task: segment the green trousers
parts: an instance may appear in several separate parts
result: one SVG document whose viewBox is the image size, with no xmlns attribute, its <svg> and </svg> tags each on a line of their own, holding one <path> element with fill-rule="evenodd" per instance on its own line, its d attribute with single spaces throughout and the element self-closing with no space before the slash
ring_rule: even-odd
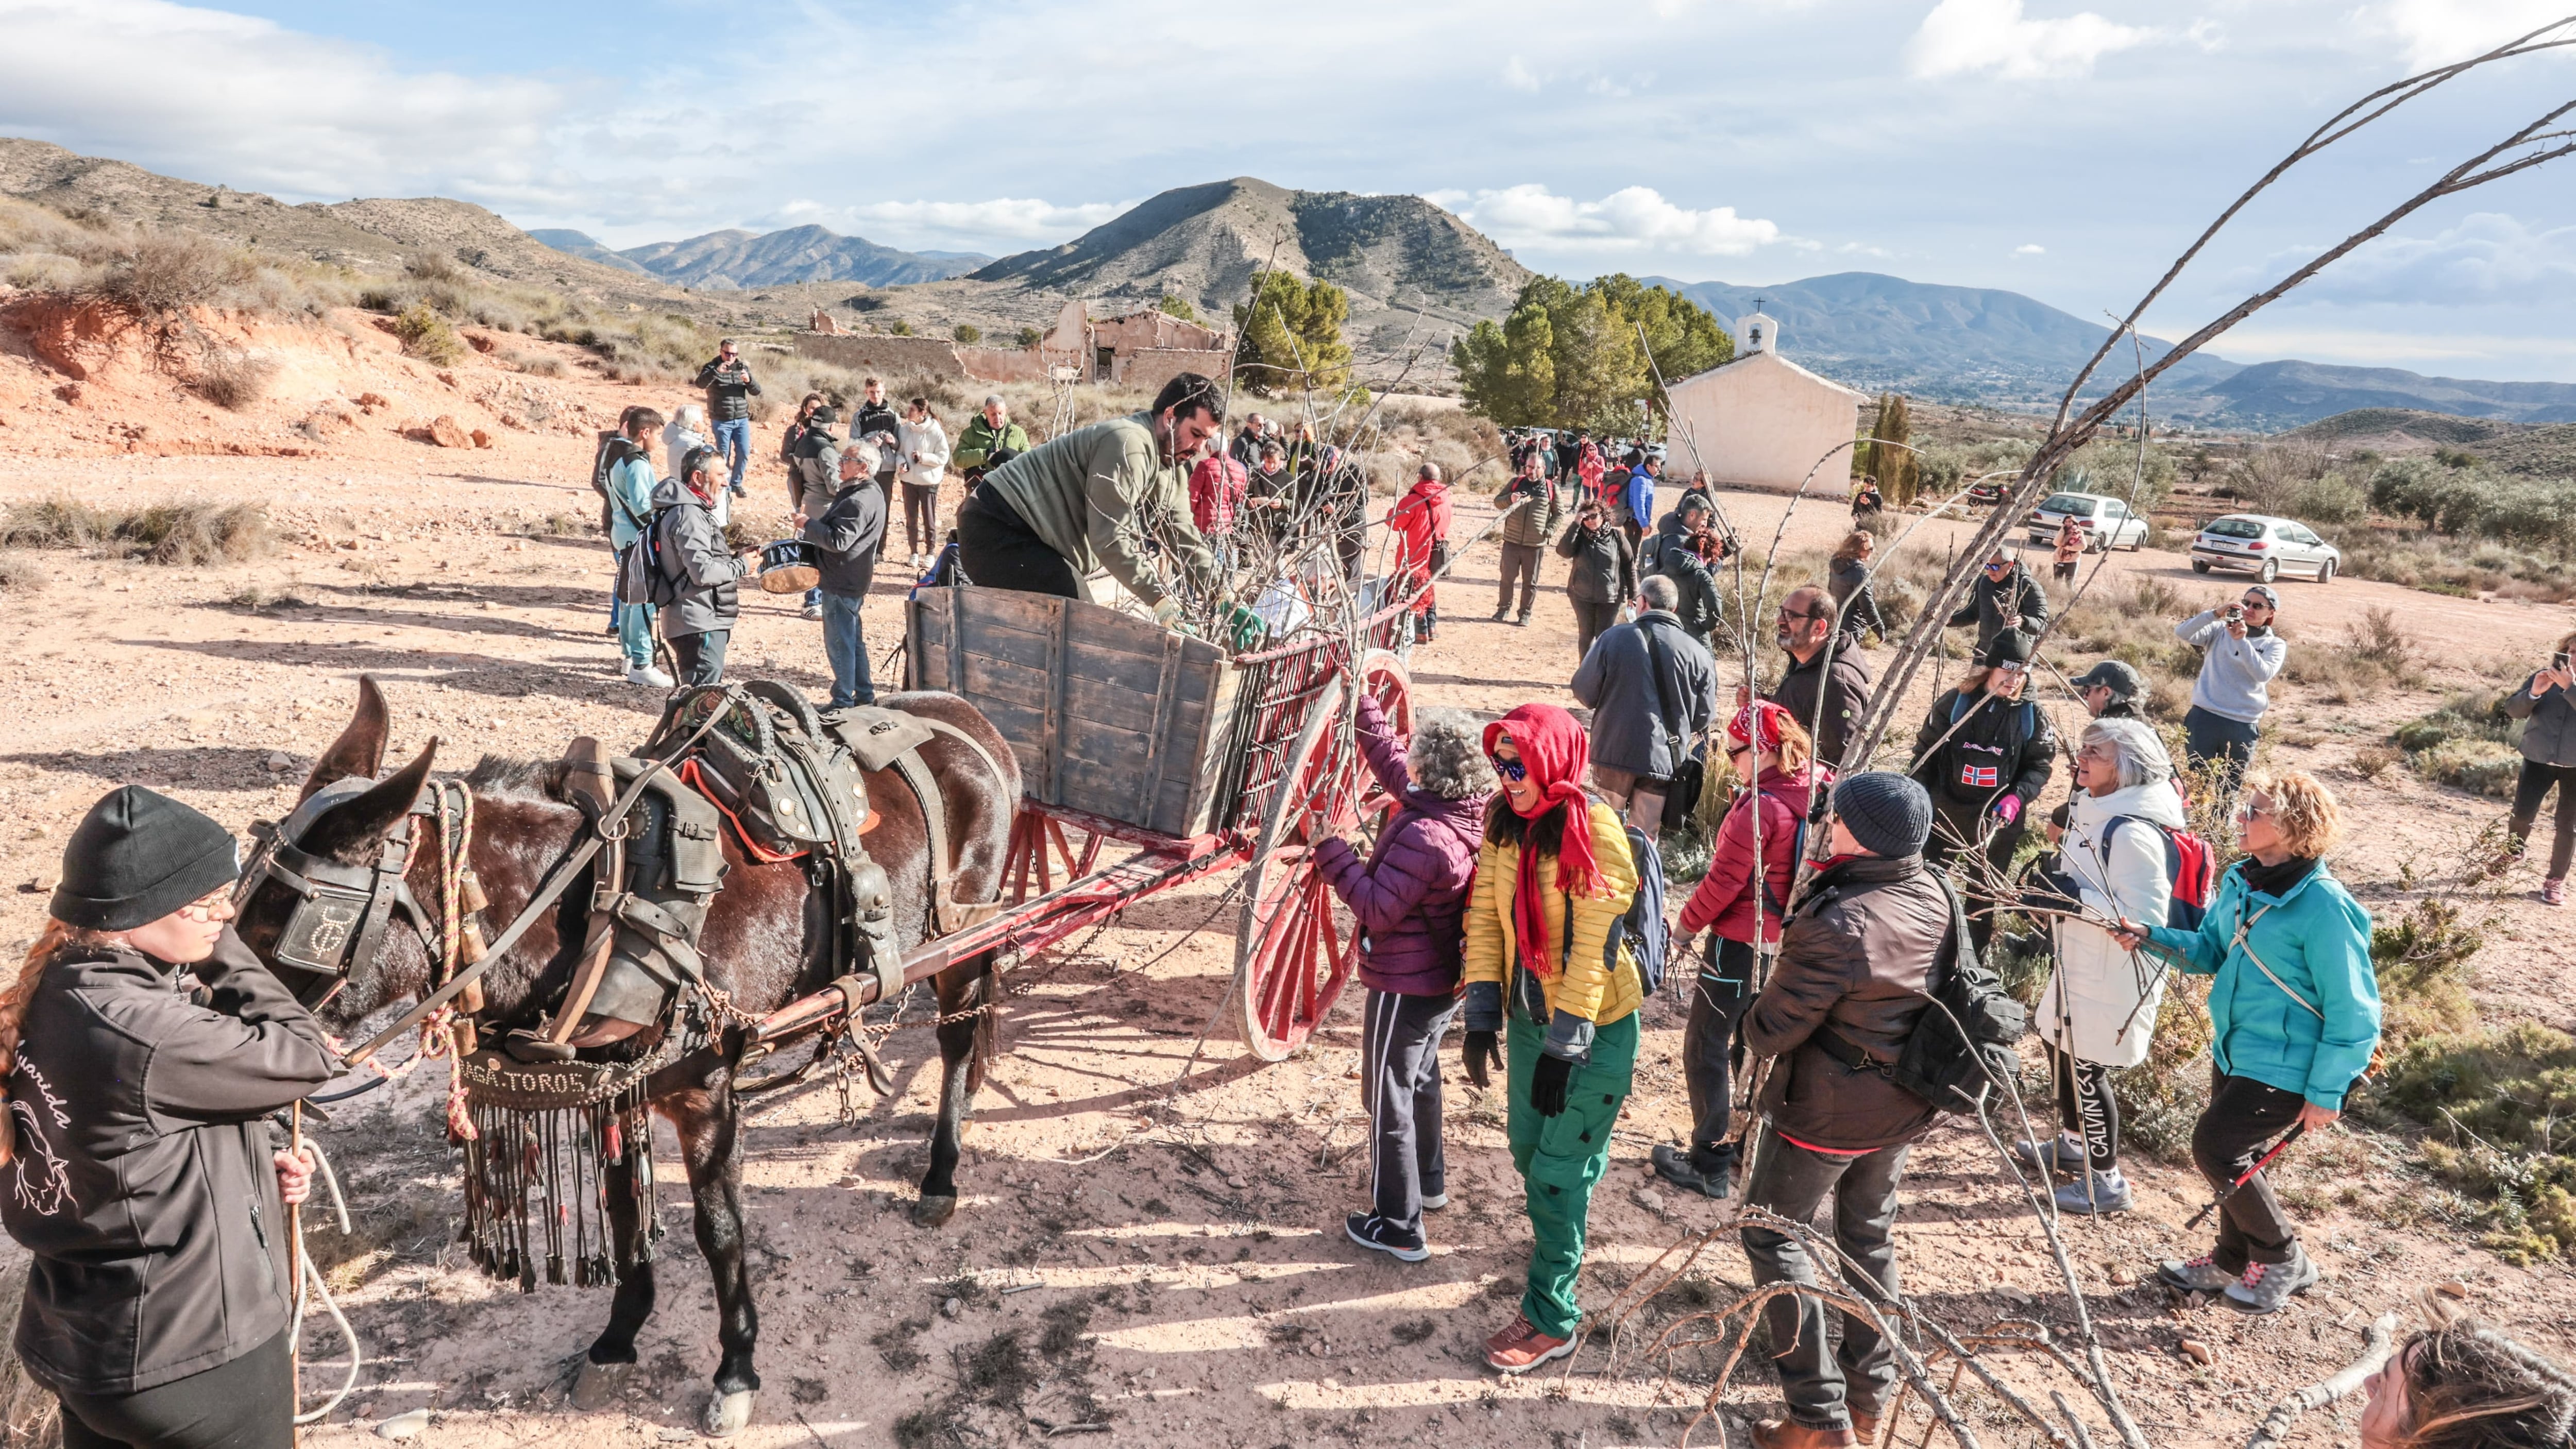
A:
<svg viewBox="0 0 2576 1449">
<path fill-rule="evenodd" d="M 1576 1299 L 1590 1197 L 1606 1170 L 1612 1128 L 1631 1087 L 1639 1033 L 1637 1013 L 1597 1029 L 1588 1065 L 1576 1066 L 1569 1081 L 1565 1111 L 1552 1118 L 1541 1117 L 1531 1104 L 1531 1079 L 1545 1039 L 1545 1028 L 1516 1015 L 1508 1021 L 1508 1135 L 1514 1163 L 1525 1181 L 1525 1202 L 1535 1238 L 1520 1310 L 1532 1325 L 1551 1338 L 1569 1338 L 1582 1317 Z"/>
</svg>

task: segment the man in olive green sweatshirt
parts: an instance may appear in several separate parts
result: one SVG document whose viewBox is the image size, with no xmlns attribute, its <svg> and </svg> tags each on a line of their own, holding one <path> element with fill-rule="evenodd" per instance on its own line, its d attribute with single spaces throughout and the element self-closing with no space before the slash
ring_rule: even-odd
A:
<svg viewBox="0 0 2576 1449">
<path fill-rule="evenodd" d="M 1190 459 L 1222 423 L 1223 395 L 1219 385 L 1195 373 L 1181 373 L 1163 388 L 1149 411 L 1076 428 L 988 471 L 957 513 L 958 562 L 973 585 L 1084 598 L 1082 579 L 1098 567 L 1153 608 L 1157 621 L 1170 628 L 1183 617 L 1167 569 L 1176 568 L 1199 593 L 1212 595 L 1222 583 L 1214 557 L 1193 525 L 1186 489 Z"/>
</svg>

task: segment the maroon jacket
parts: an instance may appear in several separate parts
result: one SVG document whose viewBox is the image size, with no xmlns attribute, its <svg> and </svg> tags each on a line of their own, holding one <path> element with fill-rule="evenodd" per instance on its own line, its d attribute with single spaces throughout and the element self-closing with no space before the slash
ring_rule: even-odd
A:
<svg viewBox="0 0 2576 1449">
<path fill-rule="evenodd" d="M 1815 784 L 1830 786 L 1832 774 L 1813 762 L 1796 778 L 1774 767 L 1763 773 L 1756 792 L 1740 792 L 1727 811 L 1713 847 L 1709 867 L 1688 900 L 1679 922 L 1686 937 L 1711 928 L 1722 938 L 1751 944 L 1754 926 L 1752 800 L 1759 798 L 1763 869 L 1770 889 L 1762 910 L 1765 943 L 1779 941 L 1784 923 L 1784 911 L 1795 874 L 1798 824 L 1808 813 Z"/>
<path fill-rule="evenodd" d="M 1455 993 L 1462 966 L 1464 914 L 1483 832 L 1488 793 L 1455 800 L 1410 785 L 1404 745 L 1390 730 L 1378 700 L 1363 694 L 1358 703 L 1357 740 L 1376 778 L 1399 802 L 1365 863 L 1345 840 L 1329 836 L 1316 847 L 1317 865 L 1338 896 L 1354 911 L 1364 935 L 1358 977 L 1371 990 L 1402 994 L 1447 996 Z"/>
</svg>

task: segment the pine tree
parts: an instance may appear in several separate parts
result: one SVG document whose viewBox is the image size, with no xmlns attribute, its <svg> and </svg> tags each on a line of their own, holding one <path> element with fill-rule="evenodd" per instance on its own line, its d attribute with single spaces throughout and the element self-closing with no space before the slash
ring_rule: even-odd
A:
<svg viewBox="0 0 2576 1449">
<path fill-rule="evenodd" d="M 1901 508 L 1912 505 L 1920 483 L 1919 455 L 1909 446 L 1879 446 L 1871 444 L 1871 474 L 1877 481 L 1887 504 Z M 1910 444 L 1910 411 L 1903 395 L 1891 393 L 1884 395 L 1872 438 L 1893 444 Z"/>
<path fill-rule="evenodd" d="M 1734 341 L 1707 312 L 1675 293 L 1614 273 L 1578 289 L 1554 277 L 1536 277 L 1525 285 L 1504 323 L 1483 322 L 1451 348 L 1468 409 L 1503 426 L 1589 426 L 1625 433 L 1637 426 L 1639 402 L 1661 411 L 1663 406 L 1654 371 L 1673 382 L 1732 360 Z"/>
<path fill-rule="evenodd" d="M 1233 309 L 1239 339 L 1235 363 L 1237 380 L 1244 387 L 1264 397 L 1310 390 L 1338 393 L 1349 384 L 1352 351 L 1341 335 L 1349 310 L 1347 296 L 1336 286 L 1319 278 L 1305 284 L 1286 272 L 1267 273 L 1254 299 Z"/>
</svg>

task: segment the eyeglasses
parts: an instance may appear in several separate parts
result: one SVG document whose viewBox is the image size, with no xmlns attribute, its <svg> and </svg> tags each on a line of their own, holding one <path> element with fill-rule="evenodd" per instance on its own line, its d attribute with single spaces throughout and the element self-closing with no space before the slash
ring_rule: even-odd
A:
<svg viewBox="0 0 2576 1449">
<path fill-rule="evenodd" d="M 176 914 L 198 922 L 210 924 L 232 918 L 231 893 L 233 887 L 227 886 L 178 908 Z"/>
<path fill-rule="evenodd" d="M 1503 778 L 1516 782 L 1527 779 L 1528 770 L 1526 761 L 1517 756 L 1508 757 L 1489 755 L 1489 760 L 1498 774 Z"/>
<path fill-rule="evenodd" d="M 1727 751 L 1728 758 L 1733 761 L 1752 753 L 1752 747 L 1748 744 L 1741 745 L 1731 745 Z"/>
<path fill-rule="evenodd" d="M 1825 615 L 1810 611 L 1801 611 L 1782 606 L 1776 610 L 1778 618 L 1794 620 L 1821 620 Z"/>
</svg>

